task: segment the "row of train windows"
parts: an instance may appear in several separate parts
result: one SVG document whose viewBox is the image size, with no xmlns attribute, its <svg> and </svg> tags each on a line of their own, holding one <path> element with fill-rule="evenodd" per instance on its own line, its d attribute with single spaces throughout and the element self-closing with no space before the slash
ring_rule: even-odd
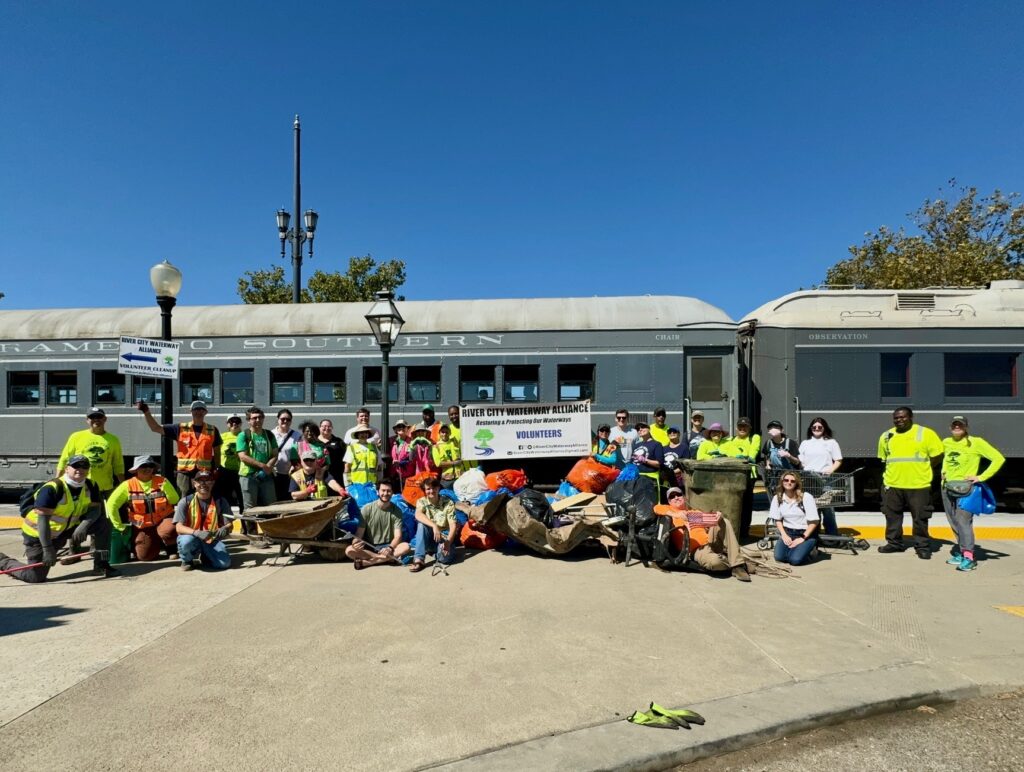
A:
<svg viewBox="0 0 1024 772">
<path fill-rule="evenodd" d="M 945 353 L 944 358 L 944 394 L 946 398 L 999 397 L 1018 397 L 1017 364 L 1017 355 L 1004 353 Z M 880 357 L 881 371 L 881 395 L 883 399 L 899 399 L 912 397 L 911 365 L 913 353 L 882 353 Z"/>
<path fill-rule="evenodd" d="M 348 404 L 347 372 L 345 367 L 326 367 L 308 368 L 270 368 L 270 404 L 305 404 L 308 385 L 313 404 Z M 74 371 L 8 372 L 8 405 L 38 405 L 43 393 L 47 405 L 79 405 L 78 373 Z M 409 366 L 389 368 L 388 402 L 399 403 L 399 385 L 404 382 L 406 403 L 441 402 L 441 368 L 437 366 Z M 498 393 L 498 368 L 493 365 L 459 366 L 459 402 L 494 402 Z M 539 365 L 504 365 L 501 369 L 501 391 L 504 402 L 535 402 L 539 400 Z M 594 398 L 594 364 L 568 364 L 558 366 L 558 401 L 572 401 Z M 255 375 L 253 369 L 220 369 L 219 374 L 219 403 L 227 405 L 249 405 L 255 401 Z M 217 383 L 214 369 L 183 369 L 180 374 L 180 403 L 186 405 L 196 399 L 216 404 Z M 93 371 L 91 405 L 126 405 L 129 386 L 125 376 L 113 371 Z M 162 397 L 162 380 L 131 376 L 131 401 L 159 402 Z M 382 367 L 363 367 L 361 403 L 380 403 L 382 395 Z"/>
</svg>

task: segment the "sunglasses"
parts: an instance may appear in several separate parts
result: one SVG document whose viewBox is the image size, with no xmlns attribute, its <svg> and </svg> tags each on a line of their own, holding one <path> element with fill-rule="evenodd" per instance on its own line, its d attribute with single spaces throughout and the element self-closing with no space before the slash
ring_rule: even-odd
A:
<svg viewBox="0 0 1024 772">
<path fill-rule="evenodd" d="M 291 422 L 293 418 L 285 417 L 281 417 L 277 420 L 279 420 L 279 422 Z"/>
<path fill-rule="evenodd" d="M 823 426 L 819 424 L 812 425 L 812 430 L 824 430 L 824 426 Z"/>
<path fill-rule="evenodd" d="M 787 478 L 782 480 L 783 484 L 796 484 L 796 480 L 795 480 L 791 478 Z"/>
<path fill-rule="evenodd" d="M 626 416 L 616 416 L 616 420 L 619 421 L 624 421 L 628 419 L 628 417 Z"/>
<path fill-rule="evenodd" d="M 680 493 L 676 493 L 669 496 L 668 497 L 669 500 L 673 500 L 679 498 L 683 498 L 684 494 Z"/>
</svg>

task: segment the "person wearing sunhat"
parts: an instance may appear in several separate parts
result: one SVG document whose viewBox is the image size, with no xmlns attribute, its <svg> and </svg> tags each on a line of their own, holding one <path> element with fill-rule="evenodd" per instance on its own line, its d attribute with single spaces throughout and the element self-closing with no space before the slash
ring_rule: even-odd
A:
<svg viewBox="0 0 1024 772">
<path fill-rule="evenodd" d="M 437 474 L 438 470 L 433 457 L 433 443 L 430 439 L 430 426 L 424 422 L 412 427 L 412 439 L 410 443 L 410 457 L 414 476 L 427 472 Z"/>
<path fill-rule="evenodd" d="M 230 533 L 232 528 L 224 516 L 231 512 L 228 503 L 222 498 L 214 498 L 213 493 L 216 474 L 207 470 L 200 470 L 191 478 L 196 491 L 179 500 L 173 519 L 177 534 L 177 544 L 182 570 L 192 570 L 195 559 L 200 559 L 202 566 L 216 570 L 228 569 L 231 565 L 231 557 L 223 541 Z"/>
<path fill-rule="evenodd" d="M 404 483 L 413 474 L 411 436 L 411 426 L 403 419 L 398 419 L 392 427 L 394 434 L 390 439 L 390 455 L 392 462 L 392 476 L 397 477 L 398 487 L 400 491 Z"/>
<path fill-rule="evenodd" d="M 119 572 L 111 567 L 107 559 L 111 529 L 109 520 L 103 516 L 102 500 L 97 485 L 87 479 L 91 464 L 86 456 L 78 454 L 69 457 L 62 476 L 45 483 L 35 491 L 33 508 L 22 518 L 22 537 L 27 563 L 23 563 L 0 552 L 0 571 L 14 571 L 8 574 L 11 578 L 29 583 L 45 583 L 50 569 L 57 563 L 57 552 L 69 543 L 72 555 L 80 553 L 87 538 L 91 538 L 94 557 L 93 576 L 105 577 L 117 576 Z M 78 558 L 61 560 L 65 564 L 77 562 Z"/>
<path fill-rule="evenodd" d="M 157 474 L 158 464 L 151 456 L 136 456 L 129 471 L 134 475 L 114 489 L 106 503 L 106 514 L 113 527 L 130 545 L 137 559 L 141 561 L 152 561 L 158 559 L 162 547 L 166 550 L 167 556 L 172 559 L 177 556 L 176 531 L 172 517 L 180 497 L 169 481 Z"/>
<path fill-rule="evenodd" d="M 350 439 L 345 455 L 344 478 L 345 487 L 355 484 L 376 484 L 378 477 L 378 467 L 380 459 L 376 446 L 370 442 L 373 432 L 372 427 L 357 424 L 345 436 Z"/>
<path fill-rule="evenodd" d="M 81 454 L 90 460 L 89 479 L 96 484 L 102 495 L 106 497 L 115 486 L 124 479 L 125 471 L 121 444 L 119 438 L 111 432 L 106 431 L 107 416 L 102 408 L 92 406 L 87 413 L 86 421 L 89 428 L 71 433 L 57 462 L 57 477 L 64 472 L 69 458 Z"/>
<path fill-rule="evenodd" d="M 339 496 L 345 496 L 346 492 L 339 482 L 331 475 L 322 461 L 322 457 L 313 448 L 308 448 L 300 453 L 300 467 L 291 474 L 289 494 L 293 500 L 298 501 L 327 499 L 333 493 Z"/>
<path fill-rule="evenodd" d="M 175 441 L 177 462 L 176 486 L 183 495 L 191 491 L 191 480 L 199 470 L 214 471 L 219 467 L 220 446 L 222 445 L 222 438 L 218 428 L 206 422 L 207 406 L 203 400 L 195 400 L 190 403 L 191 421 L 161 425 L 154 417 L 145 401 L 140 400 L 137 404 L 137 409 L 142 412 L 150 431 Z"/>
<path fill-rule="evenodd" d="M 720 422 L 713 422 L 704 431 L 704 439 L 698 447 L 696 455 L 696 460 L 705 460 L 711 458 L 717 458 L 726 457 L 726 431 Z"/>
</svg>

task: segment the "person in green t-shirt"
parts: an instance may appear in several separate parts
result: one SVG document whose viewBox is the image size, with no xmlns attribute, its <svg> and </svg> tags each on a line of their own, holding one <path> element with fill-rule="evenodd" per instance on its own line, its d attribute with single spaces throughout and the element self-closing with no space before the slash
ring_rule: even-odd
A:
<svg viewBox="0 0 1024 772">
<path fill-rule="evenodd" d="M 86 421 L 90 428 L 72 433 L 69 437 L 57 463 L 56 476 L 62 475 L 70 457 L 83 454 L 91 463 L 88 479 L 96 484 L 105 499 L 115 486 L 125 479 L 124 459 L 119 438 L 105 429 L 107 418 L 104 410 L 93 406 L 87 414 Z"/>
<path fill-rule="evenodd" d="M 254 406 L 245 411 L 249 427 L 239 434 L 236 441 L 236 450 L 240 462 L 239 471 L 239 479 L 244 509 L 276 503 L 276 495 L 274 483 L 275 464 L 278 453 L 278 446 L 273 433 L 263 428 L 265 414 L 261 408 Z M 255 534 L 257 530 L 256 524 L 243 521 L 243 532 L 247 534 Z"/>
<path fill-rule="evenodd" d="M 240 460 L 238 456 L 237 440 L 241 432 L 242 418 L 237 415 L 232 415 L 226 421 L 226 430 L 221 433 L 222 443 L 219 447 L 219 473 L 215 484 L 214 497 L 223 499 L 236 508 L 240 515 L 244 510 L 244 504 L 239 481 Z"/>
<path fill-rule="evenodd" d="M 393 490 L 392 483 L 387 480 L 380 480 L 377 485 L 378 500 L 367 503 L 360 509 L 360 523 L 353 542 L 346 550 L 346 555 L 354 561 L 354 569 L 359 570 L 367 566 L 385 564 L 398 564 L 401 558 L 410 551 L 410 545 L 403 541 L 401 510 L 392 501 Z"/>
</svg>

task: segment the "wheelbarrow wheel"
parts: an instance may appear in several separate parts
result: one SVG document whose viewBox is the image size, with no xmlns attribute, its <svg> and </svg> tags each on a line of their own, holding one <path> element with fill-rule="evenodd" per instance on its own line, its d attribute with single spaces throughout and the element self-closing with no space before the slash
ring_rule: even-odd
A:
<svg viewBox="0 0 1024 772">
<path fill-rule="evenodd" d="M 339 562 L 345 559 L 345 549 L 342 547 L 321 547 L 317 550 L 320 558 L 332 562 Z"/>
</svg>

